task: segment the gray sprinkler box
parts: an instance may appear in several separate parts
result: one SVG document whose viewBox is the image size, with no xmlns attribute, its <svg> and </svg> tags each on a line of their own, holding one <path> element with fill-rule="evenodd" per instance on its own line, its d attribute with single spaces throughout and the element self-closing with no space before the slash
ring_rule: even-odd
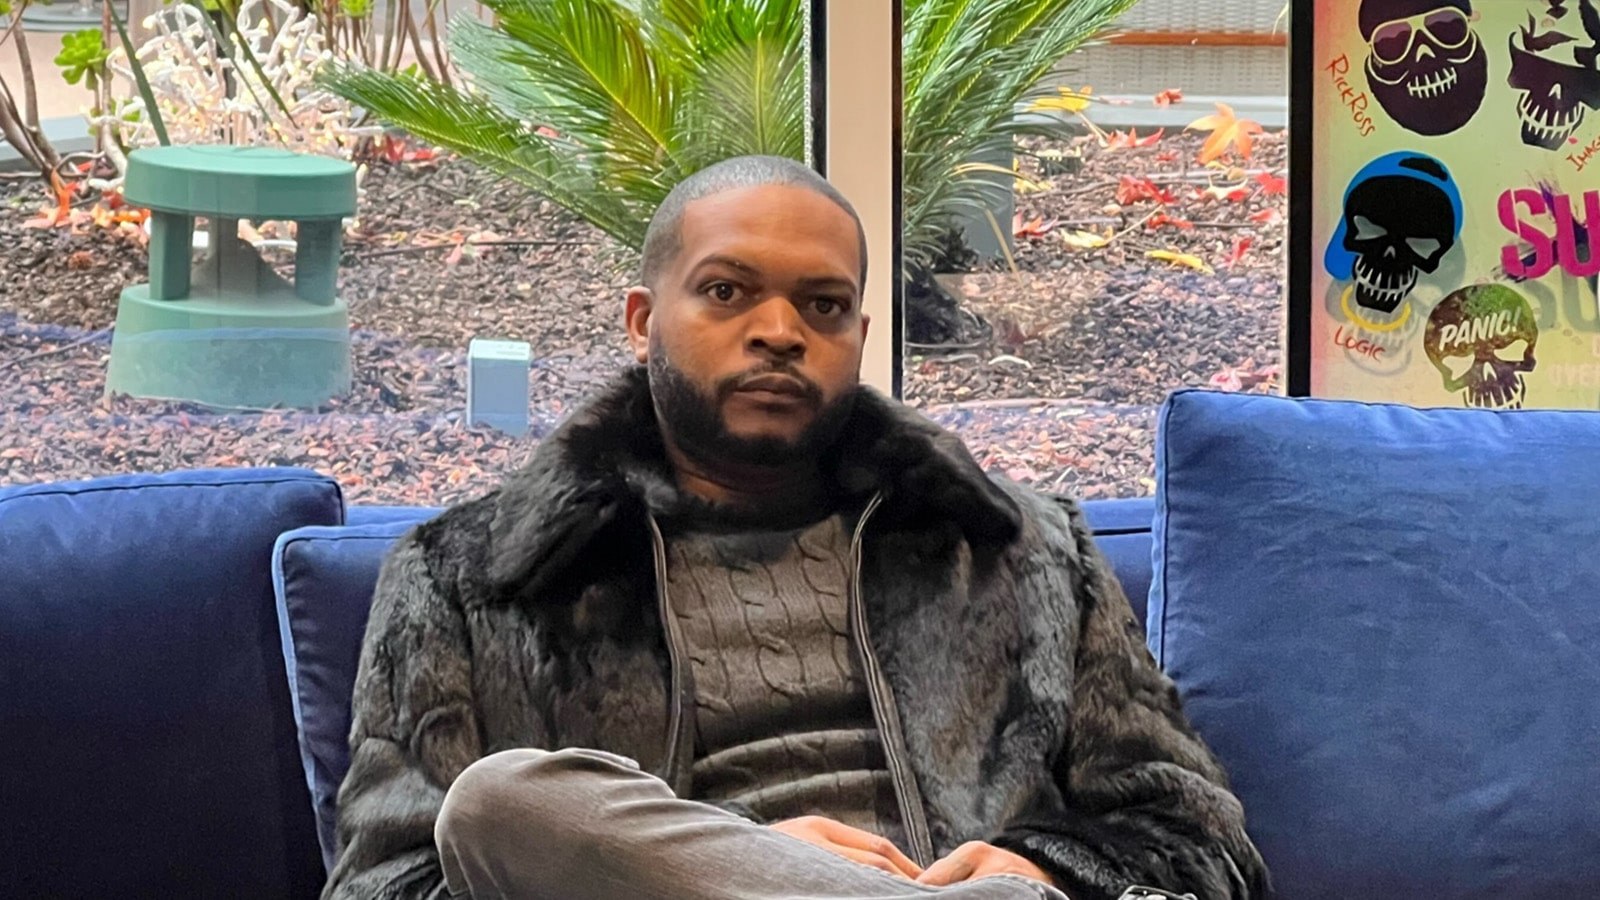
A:
<svg viewBox="0 0 1600 900">
<path fill-rule="evenodd" d="M 469 425 L 485 424 L 512 435 L 521 436 L 529 432 L 529 376 L 531 361 L 531 347 L 527 342 L 480 339 L 473 339 L 469 344 L 467 379 L 467 419 Z"/>
</svg>

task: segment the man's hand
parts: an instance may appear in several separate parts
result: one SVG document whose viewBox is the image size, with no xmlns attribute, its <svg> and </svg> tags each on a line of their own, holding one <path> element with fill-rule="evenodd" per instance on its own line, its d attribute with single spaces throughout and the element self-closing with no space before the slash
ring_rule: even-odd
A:
<svg viewBox="0 0 1600 900">
<path fill-rule="evenodd" d="M 923 871 L 889 840 L 821 816 L 807 816 L 777 823 L 771 826 L 775 830 L 857 862 L 909 880 L 915 880 Z"/>
<path fill-rule="evenodd" d="M 1016 875 L 1054 886 L 1054 882 L 1047 873 L 1026 859 L 1008 851 L 983 842 L 974 841 L 964 844 L 923 872 L 916 880 L 920 883 L 932 886 L 944 886 L 996 875 Z"/>
</svg>

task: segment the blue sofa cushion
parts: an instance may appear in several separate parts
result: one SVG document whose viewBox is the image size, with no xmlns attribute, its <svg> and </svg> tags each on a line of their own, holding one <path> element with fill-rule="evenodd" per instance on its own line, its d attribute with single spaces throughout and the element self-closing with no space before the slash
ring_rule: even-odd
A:
<svg viewBox="0 0 1600 900">
<path fill-rule="evenodd" d="M 1152 524 L 1155 503 L 1152 498 L 1090 501 L 1082 504 L 1085 517 L 1094 534 L 1095 542 L 1112 566 L 1129 600 L 1137 620 L 1144 623 L 1147 615 L 1147 602 L 1152 572 Z"/>
<path fill-rule="evenodd" d="M 318 835 L 324 863 L 330 871 L 334 860 L 337 791 L 348 767 L 351 696 L 373 590 L 383 558 L 391 544 L 417 522 L 432 516 L 434 510 L 414 509 L 411 514 L 367 518 L 388 520 L 342 528 L 308 527 L 281 534 L 273 553 L 273 577 L 277 598 L 279 627 L 295 719 L 300 735 L 300 760 L 316 813 Z"/>
<path fill-rule="evenodd" d="M 1600 875 L 1600 572 L 1600 413 L 1436 410 L 1185 391 L 1169 398 L 1159 422 L 1155 584 L 1149 611 L 1150 647 L 1181 688 L 1190 717 L 1228 766 L 1280 895 L 1289 898 L 1413 897 L 1518 900 L 1593 893 Z"/>
<path fill-rule="evenodd" d="M 2 895 L 65 897 L 316 897 L 322 881 L 311 809 L 297 759 L 295 735 L 278 638 L 270 571 L 273 542 L 282 531 L 310 524 L 338 524 L 343 505 L 336 483 L 308 471 L 274 469 L 178 472 L 0 489 L 0 715 L 0 847 L 4 848 Z"/>
</svg>

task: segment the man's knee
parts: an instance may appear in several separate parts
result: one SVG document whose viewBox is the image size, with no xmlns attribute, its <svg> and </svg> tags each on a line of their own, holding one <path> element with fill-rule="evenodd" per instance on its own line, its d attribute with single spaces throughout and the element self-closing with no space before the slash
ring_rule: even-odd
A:
<svg viewBox="0 0 1600 900">
<path fill-rule="evenodd" d="M 537 765 L 545 750 L 519 749 L 501 752 L 483 758 L 472 764 L 457 777 L 448 790 L 435 825 L 436 844 L 442 846 L 480 843 L 482 836 L 502 833 L 512 819 L 521 817 L 513 789 L 515 779 Z"/>
<path fill-rule="evenodd" d="M 557 836 L 552 831 L 568 831 L 589 821 L 606 805 L 607 779 L 619 768 L 633 765 L 629 759 L 579 748 L 561 750 L 515 749 L 496 753 L 476 761 L 459 775 L 448 790 L 434 830 L 438 846 L 470 844 L 515 835 L 524 840 L 536 835 L 547 841 Z"/>
</svg>

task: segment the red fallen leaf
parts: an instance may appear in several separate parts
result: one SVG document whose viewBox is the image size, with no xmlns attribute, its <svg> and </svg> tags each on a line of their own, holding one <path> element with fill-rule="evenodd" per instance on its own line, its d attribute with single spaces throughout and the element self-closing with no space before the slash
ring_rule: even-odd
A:
<svg viewBox="0 0 1600 900">
<path fill-rule="evenodd" d="M 1186 219 L 1169 215 L 1165 213 L 1157 213 L 1146 221 L 1146 228 L 1151 231 L 1165 226 L 1169 226 L 1181 230 L 1194 229 L 1193 223 Z"/>
<path fill-rule="evenodd" d="M 1253 214 L 1249 217 L 1252 222 L 1272 226 L 1280 225 L 1283 221 L 1283 215 L 1277 208 L 1267 207 Z"/>
<path fill-rule="evenodd" d="M 1178 200 L 1171 190 L 1162 188 L 1147 178 L 1141 178 L 1125 175 L 1120 178 L 1115 198 L 1119 204 L 1126 206 L 1139 201 L 1148 200 L 1164 204 L 1173 204 Z"/>
<path fill-rule="evenodd" d="M 1154 101 L 1155 105 L 1159 107 L 1166 107 L 1182 101 L 1183 97 L 1182 91 L 1178 89 L 1168 89 L 1162 91 L 1155 96 Z"/>
<path fill-rule="evenodd" d="M 1238 265 L 1253 244 L 1253 238 L 1244 235 L 1236 240 L 1228 261 L 1228 267 L 1234 267 Z"/>
<path fill-rule="evenodd" d="M 1158 142 L 1164 134 L 1164 129 L 1159 129 L 1155 132 L 1143 138 L 1138 137 L 1136 129 L 1130 129 L 1129 132 L 1114 132 L 1110 134 L 1105 143 L 1105 149 L 1109 151 L 1120 149 L 1134 149 L 1151 146 Z"/>
<path fill-rule="evenodd" d="M 1237 370 L 1228 369 L 1213 375 L 1208 382 L 1213 389 L 1231 392 L 1237 392 L 1243 390 L 1244 384 Z"/>
<path fill-rule="evenodd" d="M 1163 150 L 1154 157 L 1155 161 L 1161 163 L 1168 163 L 1176 161 L 1180 155 L 1177 150 L 1170 149 L 1168 150 Z"/>
<path fill-rule="evenodd" d="M 1051 232 L 1057 226 L 1057 220 L 1053 219 L 1047 222 L 1040 217 L 1025 222 L 1019 212 L 1014 218 L 1013 226 L 1014 236 L 1020 238 L 1038 239 Z"/>
<path fill-rule="evenodd" d="M 1254 180 L 1262 186 L 1263 193 L 1270 196 L 1277 195 L 1286 195 L 1288 191 L 1287 180 L 1270 172 L 1262 172 L 1255 176 Z"/>
</svg>

